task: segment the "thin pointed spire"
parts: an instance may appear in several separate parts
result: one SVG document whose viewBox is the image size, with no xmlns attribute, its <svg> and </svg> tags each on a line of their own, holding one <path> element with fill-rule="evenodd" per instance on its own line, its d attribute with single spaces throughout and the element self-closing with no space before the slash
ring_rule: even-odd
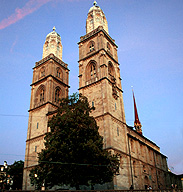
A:
<svg viewBox="0 0 183 192">
<path fill-rule="evenodd" d="M 134 116 L 135 114 L 134 126 L 137 132 L 142 135 L 142 129 L 141 128 L 142 126 L 139 119 L 137 109 L 135 98 L 133 88 L 132 89 L 133 96 L 134 108 Z"/>
</svg>

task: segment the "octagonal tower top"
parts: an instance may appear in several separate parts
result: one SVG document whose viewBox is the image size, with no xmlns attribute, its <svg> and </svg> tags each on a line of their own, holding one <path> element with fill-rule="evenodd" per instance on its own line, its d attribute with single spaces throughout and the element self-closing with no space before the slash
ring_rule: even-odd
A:
<svg viewBox="0 0 183 192">
<path fill-rule="evenodd" d="M 61 39 L 60 35 L 56 32 L 56 28 L 54 27 L 53 27 L 53 31 L 49 33 L 46 37 L 46 38 L 43 48 L 43 58 L 44 58 L 50 54 L 52 53 L 57 57 L 62 60 L 62 48 Z"/>
<path fill-rule="evenodd" d="M 98 6 L 96 1 L 94 1 L 93 5 L 89 10 L 86 22 L 86 33 L 88 33 L 92 31 L 100 26 L 102 26 L 107 33 L 108 33 L 108 24 L 104 13 L 100 7 Z"/>
</svg>

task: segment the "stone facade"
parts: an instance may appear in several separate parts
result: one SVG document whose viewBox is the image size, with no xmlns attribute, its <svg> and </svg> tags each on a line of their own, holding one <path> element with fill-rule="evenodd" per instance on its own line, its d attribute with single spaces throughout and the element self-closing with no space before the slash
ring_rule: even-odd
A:
<svg viewBox="0 0 183 192">
<path fill-rule="evenodd" d="M 58 49 L 57 45 L 61 46 L 60 36 L 56 33 L 55 30 L 47 35 L 45 43 L 43 49 L 43 59 L 36 63 L 33 69 L 33 75 L 30 104 L 29 117 L 26 145 L 25 159 L 23 179 L 23 190 L 30 190 L 34 188 L 30 185 L 29 172 L 37 163 L 37 153 L 42 151 L 40 150 L 44 148 L 44 139 L 45 133 L 49 132 L 48 123 L 48 113 L 56 110 L 58 105 L 59 98 L 63 98 L 68 96 L 68 90 L 69 86 L 68 84 L 69 78 L 69 74 L 68 65 L 61 60 L 62 56 L 62 49 L 61 47 Z M 56 49 L 53 48 L 56 46 Z M 58 50 L 60 51 L 58 54 Z"/>
</svg>

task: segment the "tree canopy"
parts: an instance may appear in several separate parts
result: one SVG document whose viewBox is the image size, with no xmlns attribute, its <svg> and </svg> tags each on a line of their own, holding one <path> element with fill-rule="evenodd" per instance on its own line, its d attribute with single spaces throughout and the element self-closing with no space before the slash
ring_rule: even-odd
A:
<svg viewBox="0 0 183 192">
<path fill-rule="evenodd" d="M 22 189 L 23 172 L 24 163 L 21 159 L 20 161 L 15 161 L 12 165 L 2 166 L 4 168 L 1 170 L 0 179 L 0 192 L 2 188 L 3 189 L 7 189 L 5 190 L 11 189 L 16 190 L 14 189 L 20 190 L 18 189 Z"/>
<path fill-rule="evenodd" d="M 79 185 L 87 185 L 101 184 L 112 181 L 113 177 L 119 169 L 119 162 L 117 156 L 112 154 L 106 150 L 103 149 L 103 138 L 98 131 L 99 127 L 98 127 L 94 118 L 90 114 L 94 108 L 89 106 L 87 98 L 81 95 L 73 94 L 71 97 L 60 99 L 60 106 L 57 111 L 57 112 L 49 121 L 48 125 L 51 131 L 47 133 L 45 137 L 45 147 L 38 155 L 38 166 L 31 170 L 30 176 L 32 184 L 36 184 L 40 188 L 43 183 L 50 188 L 56 185 L 67 185 L 79 189 Z M 35 173 L 37 177 L 35 179 Z"/>
<path fill-rule="evenodd" d="M 24 163 L 21 159 L 20 161 L 16 161 L 11 165 L 9 170 L 8 173 L 13 179 L 13 182 L 12 189 L 18 189 L 16 190 L 22 189 L 22 187 L 23 173 Z"/>
</svg>

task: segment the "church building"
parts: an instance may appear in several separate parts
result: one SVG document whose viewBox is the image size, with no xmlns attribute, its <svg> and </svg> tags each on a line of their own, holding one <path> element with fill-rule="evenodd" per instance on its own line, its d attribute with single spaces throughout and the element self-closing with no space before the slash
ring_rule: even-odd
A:
<svg viewBox="0 0 183 192">
<path fill-rule="evenodd" d="M 99 127 L 99 131 L 104 139 L 104 148 L 113 151 L 113 153 L 118 154 L 120 161 L 120 167 L 119 174 L 114 179 L 112 188 L 117 189 L 129 189 L 131 185 L 135 189 L 144 189 L 148 186 L 152 186 L 154 188 L 159 188 L 157 187 L 165 188 L 168 181 L 168 176 L 167 172 L 168 170 L 166 156 L 160 153 L 160 148 L 154 143 L 145 137 L 143 136 L 140 122 L 138 118 L 137 109 L 136 110 L 135 128 L 130 127 L 126 124 L 123 100 L 123 96 L 117 50 L 118 47 L 115 42 L 109 34 L 107 20 L 105 14 L 95 1 L 93 6 L 89 10 L 86 22 L 86 34 L 80 37 L 79 48 L 79 92 L 88 98 L 90 104 L 96 108 L 92 113 L 96 120 Z"/>
<path fill-rule="evenodd" d="M 134 93 L 133 95 L 135 116 L 134 127 L 131 127 L 126 124 L 123 100 L 123 95 L 117 49 L 118 49 L 114 39 L 109 35 L 108 24 L 105 14 L 95 1 L 89 10 L 86 21 L 86 34 L 80 37 L 79 45 L 79 93 L 87 97 L 91 106 L 94 106 L 95 108 L 91 115 L 95 117 L 96 122 L 99 127 L 99 133 L 103 136 L 104 142 L 104 149 L 110 150 L 114 154 L 118 155 L 120 162 L 120 167 L 119 172 L 115 177 L 112 183 L 101 186 L 94 189 L 129 189 L 130 187 L 136 189 L 144 189 L 150 186 L 154 189 L 161 188 L 165 188 L 170 185 L 170 180 L 168 172 L 167 159 L 165 155 L 161 154 L 160 149 L 155 143 L 143 136 L 142 127 L 138 116 Z M 48 118 L 48 113 L 57 109 L 59 98 L 67 97 L 69 87 L 68 83 L 69 75 L 68 65 L 62 61 L 62 50 L 61 37 L 53 27 L 53 31 L 47 35 L 43 48 L 43 59 L 35 63 L 33 70 L 33 75 L 29 116 L 26 145 L 25 162 L 23 184 L 23 189 L 28 190 L 32 189 L 29 177 L 29 172 L 37 163 L 37 154 L 44 146 L 44 136 L 49 130 L 47 126 Z"/>
</svg>

